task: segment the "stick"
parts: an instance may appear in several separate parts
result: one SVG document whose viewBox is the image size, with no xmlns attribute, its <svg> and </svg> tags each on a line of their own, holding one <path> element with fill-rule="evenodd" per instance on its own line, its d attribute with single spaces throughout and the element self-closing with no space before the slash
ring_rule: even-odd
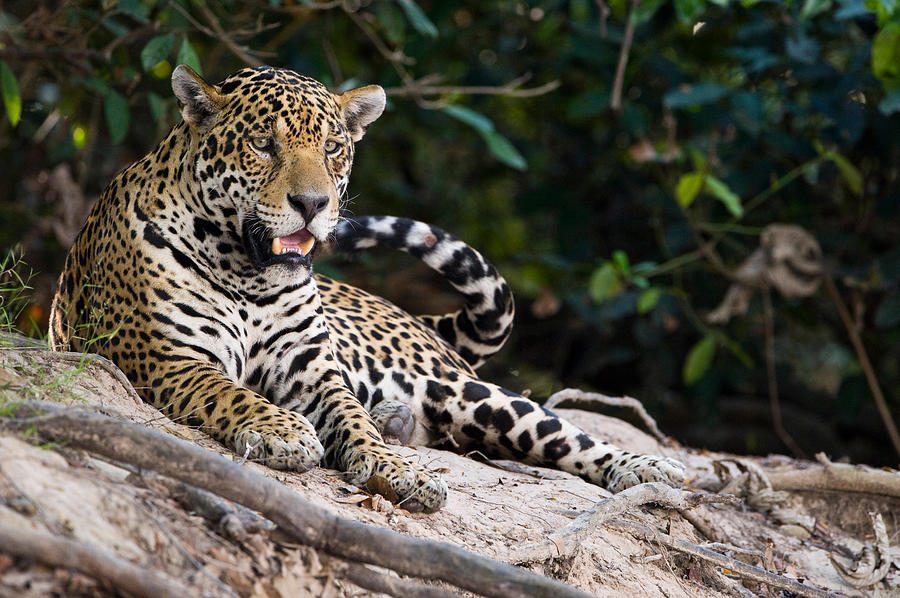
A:
<svg viewBox="0 0 900 598">
<path fill-rule="evenodd" d="M 606 523 L 609 519 L 630 509 L 648 503 L 655 503 L 664 507 L 679 509 L 689 509 L 701 504 L 716 503 L 736 503 L 740 500 L 733 496 L 715 495 L 687 492 L 673 488 L 661 483 L 645 483 L 632 487 L 599 502 L 591 509 L 585 512 L 568 525 L 554 532 L 543 542 L 523 547 L 511 555 L 510 562 L 521 563 L 568 556 L 582 543 L 592 530 Z"/>
<path fill-rule="evenodd" d="M 888 496 L 900 498 L 900 473 L 873 469 L 861 466 L 836 463 L 830 461 L 820 452 L 816 457 L 823 465 L 798 470 L 794 469 L 787 471 L 767 471 L 766 475 L 774 490 L 824 490 L 858 492 Z"/>
<path fill-rule="evenodd" d="M 574 388 L 568 388 L 559 391 L 550 396 L 542 406 L 550 411 L 555 408 L 561 403 L 568 400 L 575 401 L 580 401 L 618 407 L 625 407 L 633 409 L 642 420 L 652 434 L 661 442 L 665 444 L 670 444 L 672 440 L 660 431 L 654 419 L 648 413 L 639 400 L 629 396 L 617 397 L 611 397 L 599 393 L 582 391 Z"/>
<path fill-rule="evenodd" d="M 842 299 L 831 277 L 827 275 L 823 277 L 826 290 L 836 306 L 843 324 L 849 336 L 862 368 L 876 404 L 878 410 L 896 452 L 900 457 L 900 434 L 893 419 L 864 346 L 847 308 Z"/>
<path fill-rule="evenodd" d="M 377 572 L 369 567 L 356 563 L 346 563 L 336 568 L 338 573 L 354 584 L 364 589 L 383 594 L 387 594 L 396 598 L 461 598 L 460 594 L 436 587 L 408 581 Z"/>
<path fill-rule="evenodd" d="M 627 19 L 617 65 L 610 102 L 610 107 L 614 112 L 618 112 L 622 109 L 621 98 L 625 71 L 627 64 L 636 23 L 635 12 L 640 0 L 632 0 L 631 4 L 631 8 Z"/>
<path fill-rule="evenodd" d="M 414 538 L 385 529 L 344 519 L 303 498 L 286 486 L 214 453 L 175 437 L 137 424 L 104 416 L 85 409 L 66 409 L 44 401 L 24 401 L 12 411 L 12 425 L 33 430 L 42 438 L 60 442 L 154 471 L 204 489 L 259 512 L 299 542 L 340 558 L 389 568 L 403 575 L 446 581 L 461 588 L 487 596 L 500 598 L 551 597 L 586 598 L 587 594 L 560 582 L 496 561 L 449 544 Z M 37 413 L 47 413 L 39 417 L 32 417 Z"/>
<path fill-rule="evenodd" d="M 609 522 L 610 527 L 626 532 L 640 539 L 659 544 L 712 563 L 720 568 L 728 570 L 743 578 L 762 583 L 774 588 L 787 590 L 797 595 L 810 598 L 841 598 L 839 595 L 806 585 L 790 579 L 742 562 L 732 557 L 728 557 L 691 543 L 657 531 L 645 526 L 636 523 L 619 520 Z"/>
<path fill-rule="evenodd" d="M 49 566 L 78 570 L 117 590 L 143 598 L 181 598 L 197 594 L 178 582 L 153 571 L 131 563 L 103 550 L 71 540 L 57 537 L 47 533 L 24 528 L 0 524 L 0 552 L 41 562 Z"/>
</svg>

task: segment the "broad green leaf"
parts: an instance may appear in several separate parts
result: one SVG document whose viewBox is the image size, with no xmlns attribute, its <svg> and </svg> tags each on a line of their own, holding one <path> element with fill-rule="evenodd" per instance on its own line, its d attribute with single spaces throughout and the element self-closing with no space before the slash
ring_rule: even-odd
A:
<svg viewBox="0 0 900 598">
<path fill-rule="evenodd" d="M 637 24 L 640 24 L 651 20 L 661 6 L 665 4 L 666 0 L 644 0 L 636 4 L 632 18 L 634 18 Z"/>
<path fill-rule="evenodd" d="M 168 101 L 152 91 L 148 95 L 148 100 L 151 114 L 153 121 L 158 123 L 160 120 L 165 118 L 168 108 Z"/>
<path fill-rule="evenodd" d="M 676 199 L 678 203 L 682 208 L 686 208 L 690 206 L 696 198 L 703 186 L 704 178 L 704 174 L 697 172 L 693 172 L 682 175 L 679 180 L 676 187 Z"/>
<path fill-rule="evenodd" d="M 172 34 L 157 36 L 152 39 L 145 45 L 140 54 L 142 67 L 146 71 L 151 71 L 161 62 L 168 59 L 176 42 L 176 37 Z"/>
<path fill-rule="evenodd" d="M 683 366 L 683 380 L 686 385 L 692 385 L 705 374 L 712 362 L 716 349 L 716 338 L 712 335 L 707 335 L 693 346 L 689 352 Z"/>
<path fill-rule="evenodd" d="M 657 304 L 661 295 L 660 288 L 652 287 L 643 291 L 638 298 L 636 307 L 638 314 L 643 314 L 652 310 Z"/>
<path fill-rule="evenodd" d="M 710 83 L 706 82 L 671 90 L 664 95 L 663 100 L 664 104 L 670 108 L 685 108 L 707 104 L 715 102 L 727 95 L 728 91 L 725 87 L 716 83 Z"/>
<path fill-rule="evenodd" d="M 900 23 L 893 21 L 886 24 L 876 36 L 872 44 L 872 72 L 887 85 L 893 83 L 900 73 Z"/>
<path fill-rule="evenodd" d="M 745 367 L 750 368 L 754 368 L 754 360 L 741 348 L 739 344 L 727 336 L 721 333 L 717 333 L 716 337 L 719 344 L 729 351 L 740 360 Z"/>
<path fill-rule="evenodd" d="M 856 167 L 841 155 L 835 152 L 829 152 L 828 157 L 836 166 L 839 170 L 848 188 L 856 195 L 861 195 L 863 191 L 862 175 Z"/>
<path fill-rule="evenodd" d="M 622 284 L 615 266 L 611 262 L 607 261 L 601 267 L 594 271 L 589 282 L 588 292 L 591 298 L 595 303 L 600 303 L 619 294 L 623 288 Z"/>
<path fill-rule="evenodd" d="M 743 213 L 740 197 L 733 192 L 724 182 L 708 174 L 705 179 L 706 190 L 717 199 L 722 202 L 731 214 L 736 217 L 741 217 Z"/>
<path fill-rule="evenodd" d="M 703 0 L 674 0 L 675 11 L 679 20 L 684 23 L 694 23 L 700 15 L 705 11 L 705 4 Z"/>
<path fill-rule="evenodd" d="M 875 313 L 874 322 L 877 328 L 887 328 L 892 327 L 900 323 L 900 292 L 895 291 L 886 295 L 882 300 Z"/>
<path fill-rule="evenodd" d="M 185 36 L 179 49 L 178 54 L 176 59 L 178 64 L 186 64 L 199 74 L 202 75 L 202 69 L 198 55 L 186 36 Z"/>
<path fill-rule="evenodd" d="M 524 158 L 512 144 L 504 137 L 495 131 L 481 131 L 482 136 L 486 142 L 491 153 L 500 161 L 509 166 L 518 170 L 525 170 L 527 167 L 527 163 Z"/>
<path fill-rule="evenodd" d="M 831 8 L 832 2 L 831 0 L 805 0 L 800 12 L 801 19 L 811 19 L 823 12 Z"/>
<path fill-rule="evenodd" d="M 21 116 L 22 103 L 17 81 L 14 74 L 5 62 L 0 61 L 0 87 L 2 90 L 3 101 L 5 106 L 8 119 L 14 128 L 17 124 Z"/>
<path fill-rule="evenodd" d="M 626 278 L 630 278 L 631 274 L 631 270 L 627 254 L 621 250 L 615 250 L 612 255 L 612 259 L 620 273 L 622 273 Z"/>
<path fill-rule="evenodd" d="M 111 89 L 106 94 L 104 105 L 105 116 L 110 133 L 111 140 L 116 144 L 121 143 L 124 139 L 128 131 L 130 123 L 130 112 L 128 104 L 125 98 L 121 94 Z"/>
<path fill-rule="evenodd" d="M 429 37 L 436 38 L 438 35 L 438 30 L 429 18 L 425 14 L 419 6 L 412 0 L 398 0 L 399 3 L 411 25 L 420 33 Z"/>
<path fill-rule="evenodd" d="M 441 108 L 445 113 L 465 123 L 482 133 L 490 132 L 494 130 L 494 123 L 488 118 L 481 114 L 463 106 L 457 105 L 448 105 Z"/>
<path fill-rule="evenodd" d="M 885 115 L 890 115 L 896 112 L 900 111 L 900 90 L 896 90 L 891 92 L 884 97 L 878 106 L 880 112 Z"/>
</svg>

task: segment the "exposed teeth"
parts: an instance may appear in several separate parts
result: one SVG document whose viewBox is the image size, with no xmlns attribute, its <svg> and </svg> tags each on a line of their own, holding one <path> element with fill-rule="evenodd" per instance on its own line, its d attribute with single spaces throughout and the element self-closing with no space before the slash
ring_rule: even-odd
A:
<svg viewBox="0 0 900 598">
<path fill-rule="evenodd" d="M 275 237 L 272 242 L 271 248 L 274 255 L 282 255 L 291 252 L 296 253 L 300 253 L 305 256 L 310 253 L 315 243 L 315 239 L 312 237 L 304 242 L 300 243 L 298 248 L 283 247 L 281 240 L 277 237 Z"/>
<path fill-rule="evenodd" d="M 300 249 L 301 253 L 305 256 L 305 255 L 309 254 L 313 247 L 315 240 L 312 236 L 308 240 L 300 244 Z"/>
<path fill-rule="evenodd" d="M 272 240 L 272 245 L 271 247 L 273 254 L 278 255 L 282 253 L 282 244 L 280 238 L 276 237 Z"/>
</svg>

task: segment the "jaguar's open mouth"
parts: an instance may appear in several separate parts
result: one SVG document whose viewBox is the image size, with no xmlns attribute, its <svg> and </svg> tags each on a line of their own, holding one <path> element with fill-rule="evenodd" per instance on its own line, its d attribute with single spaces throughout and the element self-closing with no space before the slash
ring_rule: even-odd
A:
<svg viewBox="0 0 900 598">
<path fill-rule="evenodd" d="M 316 241 L 312 234 L 305 227 L 289 235 L 278 237 L 272 236 L 266 229 L 257 222 L 245 222 L 243 229 L 244 242 L 252 262 L 259 267 L 263 267 L 279 264 L 293 266 L 304 266 L 309 267 L 311 263 L 311 256 Z"/>
</svg>

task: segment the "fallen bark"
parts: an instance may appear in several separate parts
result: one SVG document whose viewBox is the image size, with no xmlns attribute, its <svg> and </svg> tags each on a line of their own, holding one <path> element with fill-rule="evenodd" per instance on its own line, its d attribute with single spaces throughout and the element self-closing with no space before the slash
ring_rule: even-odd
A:
<svg viewBox="0 0 900 598">
<path fill-rule="evenodd" d="M 557 597 L 586 598 L 587 594 L 562 583 L 516 567 L 488 559 L 452 545 L 409 537 L 392 531 L 343 519 L 304 499 L 285 486 L 211 452 L 174 437 L 143 426 L 116 419 L 85 409 L 72 409 L 42 401 L 24 401 L 11 411 L 8 425 L 32 430 L 41 438 L 59 442 L 166 475 L 211 492 L 259 512 L 299 542 L 343 559 L 380 566 L 411 577 L 441 580 L 470 591 L 497 598 L 526 597 Z"/>
<path fill-rule="evenodd" d="M 49 566 L 77 570 L 98 580 L 101 584 L 109 586 L 118 592 L 123 592 L 142 598 L 181 598 L 196 594 L 181 583 L 129 562 L 103 550 L 43 532 L 0 524 L 0 552 L 13 556 L 29 558 Z"/>
</svg>

